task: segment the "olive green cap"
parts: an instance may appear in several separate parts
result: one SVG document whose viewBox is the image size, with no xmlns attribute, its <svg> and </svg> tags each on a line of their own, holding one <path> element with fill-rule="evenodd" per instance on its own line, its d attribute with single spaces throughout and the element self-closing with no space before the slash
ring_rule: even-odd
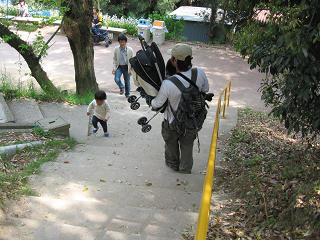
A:
<svg viewBox="0 0 320 240">
<path fill-rule="evenodd" d="M 172 49 L 169 49 L 168 54 L 170 54 L 177 59 L 181 61 L 185 61 L 186 57 L 190 56 L 191 58 L 192 56 L 192 49 L 189 45 L 185 44 L 178 43 L 180 44 L 176 44 Z"/>
</svg>

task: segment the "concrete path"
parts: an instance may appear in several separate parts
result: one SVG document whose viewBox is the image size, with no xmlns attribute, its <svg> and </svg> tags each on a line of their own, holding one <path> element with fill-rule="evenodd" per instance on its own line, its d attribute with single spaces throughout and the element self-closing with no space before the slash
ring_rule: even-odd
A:
<svg viewBox="0 0 320 240">
<path fill-rule="evenodd" d="M 147 134 L 142 133 L 140 127 L 136 124 L 136 120 L 147 112 L 147 106 L 143 106 L 140 111 L 132 112 L 123 97 L 110 94 L 109 99 L 112 110 L 112 118 L 109 125 L 111 138 L 103 138 L 101 131 L 96 136 L 86 137 L 87 125 L 87 118 L 85 114 L 85 106 L 71 106 L 67 104 L 41 104 L 40 109 L 44 116 L 62 115 L 67 121 L 71 121 L 71 135 L 83 143 L 74 150 L 60 155 L 57 161 L 42 165 L 40 174 L 31 177 L 30 183 L 39 195 L 38 197 L 26 197 L 8 207 L 11 209 L 7 221 L 6 234 L 3 239 L 55 239 L 81 239 L 86 240 L 95 239 L 136 240 L 134 239 L 167 240 L 180 239 L 181 232 L 196 223 L 202 191 L 204 177 L 203 173 L 206 168 L 215 112 L 215 104 L 211 105 L 207 120 L 200 134 L 201 152 L 197 154 L 197 148 L 195 144 L 194 155 L 195 161 L 192 175 L 185 175 L 173 172 L 164 165 L 163 142 L 160 133 L 161 115 L 153 121 L 153 130 Z M 235 124 L 237 119 L 237 109 L 232 107 L 228 111 L 228 118 L 221 121 L 221 135 L 227 134 Z"/>
<path fill-rule="evenodd" d="M 103 138 L 100 131 L 97 136 L 87 137 L 87 127 L 86 106 L 76 106 L 52 103 L 40 104 L 40 110 L 44 117 L 48 117 L 60 115 L 71 124 L 70 134 L 82 143 L 75 150 L 61 154 L 56 162 L 42 164 L 40 175 L 33 176 L 30 180 L 31 185 L 39 195 L 38 197 L 25 197 L 20 201 L 11 203 L 8 218 L 0 224 L 0 239 L 13 240 L 81 239 L 86 240 L 94 239 L 101 240 L 171 240 L 180 239 L 180 233 L 186 228 L 194 225 L 197 219 L 204 177 L 203 172 L 205 170 L 209 152 L 218 95 L 228 80 L 232 79 L 232 89 L 231 106 L 227 111 L 227 119 L 220 121 L 220 137 L 227 135 L 236 124 L 238 107 L 249 106 L 259 109 L 265 109 L 260 99 L 260 95 L 257 91 L 262 74 L 249 70 L 248 64 L 230 49 L 206 48 L 194 46 L 194 65 L 203 67 L 207 72 L 210 83 L 210 88 L 216 95 L 203 128 L 200 133 L 201 151 L 198 155 L 196 144 L 194 151 L 194 166 L 192 175 L 183 175 L 173 172 L 164 165 L 163 142 L 160 132 L 161 115 L 152 122 L 153 129 L 149 134 L 143 134 L 136 122 L 139 117 L 152 114 L 145 105 L 138 111 L 131 111 L 124 97 L 114 94 L 108 94 L 112 112 L 112 117 L 109 124 L 111 138 Z M 65 89 L 74 89 L 72 53 L 64 36 L 56 36 L 54 45 L 49 51 L 49 55 L 44 61 L 44 67 L 55 84 Z M 110 91 L 116 88 L 111 73 L 113 44 L 111 48 L 100 46 L 95 47 L 96 74 L 100 87 Z M 23 84 L 29 80 L 23 74 L 28 71 L 23 61 L 19 73 L 16 65 L 18 58 L 17 54 L 5 44 L 0 44 L 1 56 L 0 65 L 5 66 L 8 72 L 20 75 Z M 169 56 L 165 52 L 175 43 L 169 42 L 160 47 L 166 60 Z M 223 195 L 214 193 L 214 202 L 221 203 L 224 199 Z M 137 41 L 130 39 L 129 44 L 136 50 L 140 48 Z"/>
<path fill-rule="evenodd" d="M 228 80 L 232 80 L 233 84 L 232 89 L 232 106 L 239 107 L 249 106 L 258 109 L 263 110 L 264 106 L 261 100 L 260 93 L 257 92 L 260 86 L 260 80 L 265 76 L 255 71 L 250 71 L 248 63 L 232 50 L 223 48 L 201 47 L 193 45 L 193 60 L 194 66 L 200 66 L 206 71 L 210 84 L 211 89 L 216 95 L 215 100 Z M 73 57 L 66 37 L 62 35 L 57 35 L 53 40 L 54 45 L 49 49 L 47 57 L 43 59 L 43 67 L 54 84 L 62 89 L 75 89 L 74 72 Z M 112 67 L 113 49 L 119 43 L 115 42 L 107 49 L 103 45 L 95 46 L 95 69 L 97 81 L 101 88 L 110 92 L 116 89 L 112 73 Z M 28 83 L 31 78 L 27 75 L 30 71 L 24 61 L 13 48 L 6 44 L 0 44 L 0 52 L 2 57 L 0 59 L 0 69 L 12 75 L 14 79 L 20 79 L 22 85 Z M 166 51 L 173 46 L 177 43 L 169 41 L 160 47 L 162 53 L 165 60 L 170 58 Z M 129 37 L 128 45 L 133 47 L 134 51 L 141 49 L 138 40 Z M 47 27 L 42 29 L 45 38 L 49 38 L 55 28 L 51 27 Z M 19 32 L 23 38 L 30 41 L 34 39 L 34 34 L 30 34 L 23 32 Z"/>
</svg>

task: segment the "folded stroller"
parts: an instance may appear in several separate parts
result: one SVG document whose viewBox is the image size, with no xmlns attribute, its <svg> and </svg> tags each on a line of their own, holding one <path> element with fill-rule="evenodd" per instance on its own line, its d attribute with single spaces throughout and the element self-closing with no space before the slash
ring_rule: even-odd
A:
<svg viewBox="0 0 320 240">
<path fill-rule="evenodd" d="M 149 106 L 151 105 L 151 101 L 157 94 L 165 77 L 165 63 L 161 53 L 156 43 L 153 42 L 150 46 L 146 43 L 144 38 L 139 35 L 139 39 L 142 47 L 142 49 L 137 52 L 136 56 L 129 60 L 132 67 L 134 71 L 134 77 L 135 83 L 138 87 L 139 97 L 133 95 L 128 98 L 128 101 L 131 105 L 131 110 L 137 110 L 140 106 L 139 99 L 144 98 Z M 150 131 L 152 127 L 149 123 L 158 113 L 164 110 L 166 106 L 164 106 L 157 110 L 155 115 L 151 118 L 149 120 L 145 117 L 143 117 L 138 120 L 138 124 L 142 126 L 142 131 L 145 133 Z"/>
</svg>

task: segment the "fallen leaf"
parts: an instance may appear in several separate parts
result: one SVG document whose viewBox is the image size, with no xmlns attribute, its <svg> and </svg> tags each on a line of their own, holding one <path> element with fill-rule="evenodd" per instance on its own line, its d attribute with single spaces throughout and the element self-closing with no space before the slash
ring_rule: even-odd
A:
<svg viewBox="0 0 320 240">
<path fill-rule="evenodd" d="M 148 186 L 152 186 L 152 183 L 147 183 L 144 185 Z"/>
<path fill-rule="evenodd" d="M 83 193 L 84 192 L 88 191 L 88 188 L 84 188 L 86 189 L 83 189 Z"/>
<path fill-rule="evenodd" d="M 102 179 L 100 179 L 101 184 L 102 183 L 105 183 L 106 181 Z"/>
<path fill-rule="evenodd" d="M 68 161 L 64 161 L 65 164 L 69 164 L 71 162 Z"/>
</svg>

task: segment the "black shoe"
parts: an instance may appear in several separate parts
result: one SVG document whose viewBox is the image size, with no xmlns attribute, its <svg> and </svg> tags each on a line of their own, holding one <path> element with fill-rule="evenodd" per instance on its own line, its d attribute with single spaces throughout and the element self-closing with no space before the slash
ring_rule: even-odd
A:
<svg viewBox="0 0 320 240">
<path fill-rule="evenodd" d="M 179 170 L 179 173 L 186 174 L 191 174 L 191 170 Z"/>
<path fill-rule="evenodd" d="M 179 167 L 174 165 L 170 163 L 166 160 L 165 161 L 166 166 L 170 168 L 175 171 L 179 171 Z"/>
</svg>

